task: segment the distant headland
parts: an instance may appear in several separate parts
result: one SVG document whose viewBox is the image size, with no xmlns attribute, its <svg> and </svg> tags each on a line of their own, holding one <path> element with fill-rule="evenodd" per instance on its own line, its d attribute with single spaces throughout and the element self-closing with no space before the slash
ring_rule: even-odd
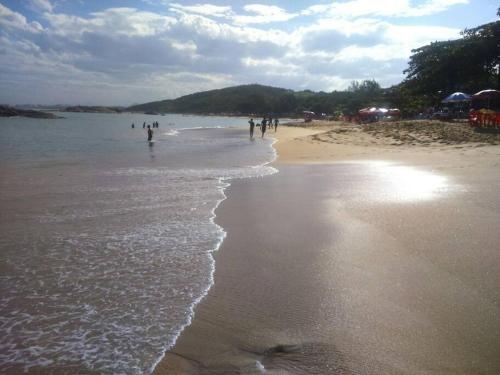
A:
<svg viewBox="0 0 500 375">
<path fill-rule="evenodd" d="M 62 111 L 67 112 L 77 112 L 98 113 L 119 113 L 123 112 L 124 109 L 121 107 L 96 106 L 70 106 L 63 109 L 62 110 Z"/>
<path fill-rule="evenodd" d="M 60 117 L 50 112 L 38 111 L 40 110 L 24 109 L 2 105 L 0 105 L 0 117 L 13 117 L 18 116 L 34 118 L 51 119 L 56 119 Z"/>
</svg>

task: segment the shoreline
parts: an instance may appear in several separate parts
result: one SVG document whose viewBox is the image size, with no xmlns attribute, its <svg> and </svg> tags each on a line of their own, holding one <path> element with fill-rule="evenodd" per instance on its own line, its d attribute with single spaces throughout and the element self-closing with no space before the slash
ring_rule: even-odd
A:
<svg viewBox="0 0 500 375">
<path fill-rule="evenodd" d="M 190 326 L 194 317 L 196 308 L 199 304 L 207 295 L 209 291 L 214 285 L 215 263 L 215 259 L 213 254 L 218 252 L 227 234 L 223 227 L 216 223 L 217 214 L 215 213 L 220 205 L 227 199 L 226 190 L 230 185 L 224 178 L 219 178 L 220 190 L 223 196 L 216 204 L 211 212 L 210 223 L 215 224 L 222 233 L 214 249 L 209 252 L 211 261 L 210 283 L 206 287 L 201 294 L 189 307 L 189 311 L 188 318 L 184 325 L 180 329 L 173 340 L 173 342 L 169 347 L 165 349 L 161 355 L 150 368 L 149 373 L 153 373 L 157 367 L 163 360 L 165 356 L 175 345 L 177 341 L 182 334 L 186 327 Z"/>
<path fill-rule="evenodd" d="M 221 204 L 227 199 L 226 191 L 231 185 L 231 180 L 243 180 L 256 178 L 260 178 L 280 172 L 278 169 L 272 166 L 276 160 L 278 156 L 274 145 L 278 140 L 274 138 L 271 144 L 274 154 L 272 160 L 268 161 L 256 166 L 257 167 L 264 167 L 269 166 L 276 171 L 271 171 L 262 175 L 242 178 L 227 178 L 223 177 L 219 178 L 220 190 L 223 196 L 216 204 L 211 213 L 210 222 L 215 225 L 221 230 L 222 234 L 215 248 L 209 252 L 212 261 L 212 265 L 210 277 L 210 283 L 199 297 L 191 304 L 190 309 L 189 317 L 185 324 L 180 329 L 171 345 L 165 349 L 161 356 L 157 360 L 150 368 L 150 373 L 154 373 L 159 364 L 163 361 L 167 353 L 175 346 L 177 341 L 185 329 L 190 326 L 195 315 L 195 311 L 200 302 L 205 298 L 214 284 L 214 274 L 216 270 L 215 257 L 226 237 L 227 233 L 221 225 L 217 223 L 217 216 L 216 212 Z M 189 130 L 194 128 L 185 128 Z M 186 129 L 177 129 L 181 131 Z"/>
<path fill-rule="evenodd" d="M 336 322 L 343 328 L 332 327 L 331 323 L 318 316 L 310 321 L 318 313 L 305 303 L 311 298 L 320 305 L 325 296 L 311 284 L 309 274 L 303 274 L 302 268 L 321 269 L 321 265 L 301 258 L 304 247 L 331 246 L 335 243 L 326 230 L 317 232 L 317 236 L 307 236 L 308 241 L 297 248 L 282 234 L 286 233 L 299 242 L 299 237 L 287 228 L 302 228 L 304 234 L 322 227 L 344 227 L 340 220 L 331 221 L 330 198 L 325 200 L 324 196 L 332 195 L 330 189 L 315 186 L 311 181 L 302 185 L 311 195 L 305 211 L 304 203 L 297 204 L 296 199 L 301 196 L 301 191 L 294 191 L 293 182 L 305 175 L 316 182 L 335 184 L 335 180 L 318 175 L 334 173 L 340 161 L 354 163 L 365 160 L 388 160 L 394 163 L 416 165 L 454 178 L 461 183 L 471 183 L 479 177 L 489 182 L 485 174 L 497 165 L 495 158 L 500 154 L 498 146 L 437 149 L 405 148 L 394 149 L 376 144 L 371 148 L 318 141 L 313 138 L 324 133 L 324 129 L 280 126 L 273 146 L 279 158 L 271 164 L 285 171 L 259 180 L 236 181 L 227 188 L 226 200 L 217 209 L 216 223 L 224 229 L 227 235 L 218 252 L 213 253 L 217 266 L 214 283 L 206 295 L 196 307 L 192 323 L 183 330 L 176 343 L 155 368 L 154 374 L 214 373 L 253 372 L 291 370 L 295 373 L 306 373 L 313 368 L 325 371 L 328 366 L 336 366 L 339 373 L 368 373 L 375 368 L 391 373 L 410 373 L 417 369 L 424 370 L 422 359 L 409 359 L 421 355 L 405 348 L 417 345 L 419 350 L 425 352 L 423 344 L 428 339 L 414 340 L 404 339 L 405 332 L 416 332 L 411 325 L 398 329 L 402 348 L 398 356 L 409 360 L 404 366 L 391 356 L 384 358 L 376 355 L 377 349 L 372 345 L 359 343 L 352 335 L 354 328 L 344 321 Z M 459 372 L 472 369 L 454 354 L 441 352 L 439 356 L 428 353 L 436 366 L 442 362 Z M 394 262 L 392 252 L 396 251 L 386 234 L 394 230 L 385 228 L 383 232 L 375 231 L 368 236 L 381 243 L 382 248 L 391 248 L 385 257 Z M 318 343 L 307 342 L 308 330 L 323 335 L 313 327 L 319 324 L 326 325 L 335 335 L 327 335 Z M 431 269 L 426 262 L 415 263 L 435 276 L 434 282 L 450 287 L 448 278 L 440 272 Z M 438 210 L 429 204 L 422 204 L 413 214 L 426 215 L 426 210 L 453 211 L 453 206 L 445 200 Z M 256 241 L 267 246 L 271 243 L 273 252 L 253 255 L 252 244 Z M 266 264 L 275 266 L 273 271 L 256 271 L 262 279 L 270 281 L 259 287 L 261 280 L 255 279 L 249 269 L 267 268 Z M 389 342 L 379 330 L 365 327 L 368 338 L 373 337 L 385 343 Z M 273 223 L 272 212 L 277 212 L 295 225 Z M 296 300 L 289 284 L 306 290 L 308 294 Z M 269 218 L 271 230 L 259 223 L 259 212 L 265 212 Z M 373 354 L 361 358 L 343 342 Z M 342 219 L 356 227 L 358 220 L 348 211 Z M 295 331 L 294 340 L 279 339 L 286 330 Z M 310 209 L 309 223 L 295 217 Z M 403 234 L 401 241 L 413 244 L 414 234 Z M 280 307 L 295 298 L 296 305 L 289 311 Z M 494 333 L 499 331 L 498 325 L 488 321 L 488 326 Z M 434 240 L 447 247 L 438 233 L 433 233 Z M 243 209 L 249 210 L 250 222 L 241 217 Z M 288 259 L 289 253 L 301 260 L 299 269 L 296 262 Z M 318 249 L 312 259 L 324 257 L 324 250 Z M 346 267 L 340 270 L 352 277 L 353 268 Z M 492 244 L 499 238 L 491 233 L 486 236 Z M 333 363 L 329 360 L 333 353 L 343 358 Z M 476 208 L 465 205 L 462 210 L 476 213 Z M 375 310 L 380 308 L 378 302 L 367 300 Z M 489 227 L 491 218 L 480 218 L 482 223 Z M 378 325 L 385 319 L 382 315 L 371 323 Z M 296 277 L 291 279 L 288 269 L 296 269 Z M 383 305 L 386 314 L 392 314 L 390 305 Z M 490 369 L 498 369 L 499 363 L 492 360 Z M 257 294 L 256 307 L 250 302 L 253 294 Z M 294 208 L 282 206 L 289 200 L 293 201 Z M 271 191 L 269 198 L 261 197 L 262 191 Z M 360 314 L 359 308 L 349 312 L 353 317 Z M 354 289 L 365 292 L 358 283 L 354 283 Z M 428 288 L 420 288 L 421 293 L 432 294 Z M 241 226 L 251 231 L 253 236 L 241 231 Z M 487 342 L 498 344 L 497 340 L 487 337 Z M 330 281 L 320 277 L 320 282 L 330 285 Z M 260 229 L 262 239 L 253 238 Z M 393 206 L 384 209 L 395 215 Z M 387 282 L 381 273 L 379 283 Z M 294 248 L 283 254 L 283 247 Z M 493 176 L 493 182 L 498 185 L 498 176 Z M 370 270 L 370 264 L 362 263 L 365 269 Z M 317 217 L 317 212 L 323 212 L 323 219 Z M 353 246 L 353 238 L 347 235 L 347 239 Z M 355 244 L 369 254 L 362 244 Z M 328 300 L 340 298 L 330 294 Z M 273 197 L 279 197 L 280 202 L 273 202 Z M 474 350 L 470 357 L 481 354 Z M 337 336 L 342 336 L 344 341 L 338 342 Z M 387 216 L 384 221 L 391 222 L 392 218 Z M 373 225 L 369 219 L 363 225 Z M 402 302 L 406 301 L 405 295 L 400 295 Z M 338 252 L 349 258 L 351 254 Z M 234 274 L 236 268 L 243 274 Z M 433 312 L 433 306 L 424 306 Z M 459 344 L 455 352 L 462 351 Z M 402 236 L 397 231 L 392 236 Z M 494 221 L 499 219 L 495 211 Z M 342 244 L 333 247 L 343 249 Z M 412 291 L 414 285 L 406 285 Z M 282 316 L 276 322 L 275 315 Z M 287 321 L 284 327 L 280 319 Z M 456 225 L 465 225 L 459 220 Z M 399 276 L 398 271 L 389 270 Z M 297 327 L 308 327 L 305 331 Z M 348 226 L 345 231 L 354 230 Z M 274 285 L 281 286 L 276 291 Z"/>
</svg>

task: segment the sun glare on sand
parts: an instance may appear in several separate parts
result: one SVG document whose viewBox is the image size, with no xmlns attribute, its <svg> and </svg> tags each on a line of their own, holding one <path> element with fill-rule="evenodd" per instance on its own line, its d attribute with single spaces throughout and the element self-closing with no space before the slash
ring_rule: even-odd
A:
<svg viewBox="0 0 500 375">
<path fill-rule="evenodd" d="M 421 201 L 435 199 L 449 192 L 451 187 L 448 180 L 445 176 L 437 174 L 433 172 L 422 170 L 412 167 L 393 164 L 388 162 L 376 161 L 365 162 L 370 170 L 370 174 L 374 179 L 374 185 L 370 191 L 371 198 L 377 200 L 402 202 Z"/>
</svg>

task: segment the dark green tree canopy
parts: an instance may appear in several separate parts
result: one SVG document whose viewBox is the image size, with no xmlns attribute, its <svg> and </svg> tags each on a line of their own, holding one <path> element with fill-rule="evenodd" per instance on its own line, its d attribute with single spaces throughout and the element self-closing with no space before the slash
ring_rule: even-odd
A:
<svg viewBox="0 0 500 375">
<path fill-rule="evenodd" d="M 408 68 L 405 72 L 407 76 L 404 84 L 410 86 L 416 94 L 426 94 L 434 97 L 437 93 L 459 91 L 473 92 L 486 88 L 498 88 L 500 81 L 499 63 L 500 49 L 500 20 L 471 29 L 463 30 L 461 39 L 450 41 L 435 42 L 412 51 Z"/>
</svg>

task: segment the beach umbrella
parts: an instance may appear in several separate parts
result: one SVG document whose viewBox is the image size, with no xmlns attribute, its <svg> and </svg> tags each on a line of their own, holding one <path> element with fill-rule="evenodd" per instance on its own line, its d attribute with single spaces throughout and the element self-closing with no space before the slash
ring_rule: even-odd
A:
<svg viewBox="0 0 500 375">
<path fill-rule="evenodd" d="M 379 109 L 375 107 L 370 107 L 372 108 L 364 108 L 358 111 L 361 114 L 367 114 L 365 115 L 371 114 L 375 114 L 379 113 Z"/>
<path fill-rule="evenodd" d="M 467 94 L 460 92 L 456 92 L 448 96 L 444 99 L 443 98 L 442 103 L 447 103 L 464 102 L 469 101 L 471 100 L 471 96 Z"/>
<path fill-rule="evenodd" d="M 471 97 L 474 99 L 478 99 L 482 100 L 487 99 L 487 106 L 489 109 L 490 105 L 491 99 L 500 98 L 500 91 L 492 89 L 485 89 L 487 90 L 483 90 L 476 93 Z"/>
<path fill-rule="evenodd" d="M 500 97 L 500 91 L 492 89 L 488 89 L 477 92 L 471 97 L 476 98 L 483 99 Z"/>
</svg>

